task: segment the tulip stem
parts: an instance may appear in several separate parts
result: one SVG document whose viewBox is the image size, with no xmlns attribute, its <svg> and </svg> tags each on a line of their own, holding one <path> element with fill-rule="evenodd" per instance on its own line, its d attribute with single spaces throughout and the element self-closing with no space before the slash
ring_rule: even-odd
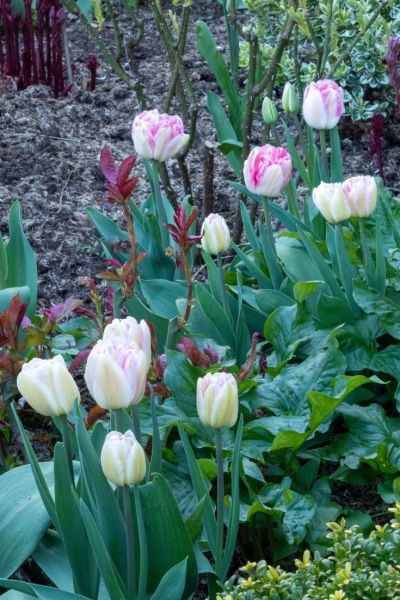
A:
<svg viewBox="0 0 400 600">
<path fill-rule="evenodd" d="M 125 433 L 126 428 L 124 426 L 124 408 L 119 408 L 121 409 L 117 409 L 113 410 L 114 420 L 115 430 L 121 433 Z"/>
<path fill-rule="evenodd" d="M 148 576 L 148 564 L 147 541 L 145 528 L 144 524 L 142 508 L 139 489 L 136 484 L 133 488 L 135 503 L 138 531 L 140 552 L 139 561 L 139 568 L 138 595 L 138 600 L 144 600 L 146 597 L 146 592 Z M 129 594 L 127 598 L 130 598 Z"/>
<path fill-rule="evenodd" d="M 219 276 L 220 290 L 221 298 L 224 310 L 229 318 L 230 313 L 229 308 L 227 296 L 225 284 L 224 272 L 222 262 L 222 258 L 221 253 L 217 253 L 217 260 Z"/>
<path fill-rule="evenodd" d="M 154 194 L 155 198 L 155 203 L 157 215 L 160 227 L 161 239 L 162 246 L 166 248 L 170 245 L 169 240 L 169 235 L 168 230 L 166 226 L 167 222 L 167 217 L 162 197 L 160 183 L 159 179 L 158 166 L 157 161 L 151 160 L 152 169 L 153 189 Z"/>
<path fill-rule="evenodd" d="M 360 235 L 360 241 L 362 250 L 364 266 L 364 270 L 365 276 L 367 283 L 370 287 L 375 287 L 375 282 L 374 273 L 375 269 L 373 261 L 367 242 L 365 228 L 365 219 L 360 217 L 359 221 Z"/>
<path fill-rule="evenodd" d="M 133 405 L 132 408 L 132 414 L 133 426 L 134 434 L 136 438 L 140 445 L 142 445 L 141 429 L 140 424 L 140 420 L 139 409 L 138 405 Z"/>
<path fill-rule="evenodd" d="M 215 566 L 217 575 L 219 576 L 222 568 L 223 556 L 223 544 L 224 522 L 224 476 L 223 461 L 222 438 L 221 428 L 217 428 L 215 432 L 216 460 L 217 464 L 217 521 Z"/>
<path fill-rule="evenodd" d="M 133 600 L 137 598 L 136 591 L 136 571 L 135 548 L 135 534 L 133 524 L 132 506 L 130 489 L 128 485 L 124 485 L 121 489 L 122 497 L 123 510 L 126 528 L 126 551 L 127 573 L 127 597 Z"/>
<path fill-rule="evenodd" d="M 324 128 L 319 130 L 320 141 L 320 145 L 322 161 L 322 180 L 326 182 L 330 181 L 329 173 L 329 169 L 327 153 L 326 135 L 326 131 Z"/>
<path fill-rule="evenodd" d="M 75 484 L 74 479 L 74 474 L 72 458 L 72 451 L 70 442 L 68 418 L 65 414 L 60 416 L 59 422 L 61 431 L 62 438 L 64 445 L 67 457 L 71 481 L 73 488 Z"/>
</svg>

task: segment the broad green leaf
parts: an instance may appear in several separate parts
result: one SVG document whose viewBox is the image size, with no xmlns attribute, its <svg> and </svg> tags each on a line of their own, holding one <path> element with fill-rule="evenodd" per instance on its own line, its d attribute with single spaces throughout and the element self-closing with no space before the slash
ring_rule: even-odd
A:
<svg viewBox="0 0 400 600">
<path fill-rule="evenodd" d="M 32 317 L 36 309 L 37 297 L 37 274 L 36 257 L 24 233 L 22 219 L 20 204 L 18 202 L 14 202 L 10 209 L 9 218 L 9 240 L 6 249 L 7 263 L 8 267 L 5 287 L 13 287 L 28 286 L 30 290 L 30 298 L 27 312 Z"/>
<path fill-rule="evenodd" d="M 318 287 L 321 282 L 319 281 L 299 281 L 294 284 L 293 291 L 296 301 L 301 304 L 311 295 L 316 291 Z"/>
<path fill-rule="evenodd" d="M 151 598 L 151 600 L 164 600 L 167 598 L 173 598 L 177 600 L 181 600 L 183 592 L 184 592 L 187 566 L 187 558 L 186 558 L 170 569 L 163 577 Z"/>
<path fill-rule="evenodd" d="M 208 320 L 209 326 L 213 324 L 212 333 L 209 337 L 213 338 L 216 342 L 222 345 L 228 345 L 235 352 L 235 339 L 230 320 L 221 305 L 213 297 L 204 284 L 198 283 L 195 286 L 196 310 L 202 314 L 203 318 L 203 322 Z M 198 324 L 193 322 L 192 315 L 189 321 L 192 333 L 204 334 L 204 326 L 201 325 L 201 320 Z"/>
<path fill-rule="evenodd" d="M 181 283 L 170 281 L 163 279 L 147 280 L 140 278 L 140 286 L 147 303 L 155 314 L 167 319 L 171 319 L 178 315 L 177 300 L 182 298 L 186 300 L 187 294 L 187 286 Z"/>
<path fill-rule="evenodd" d="M 14 287 L 10 288 L 0 289 L 0 313 L 4 312 L 9 306 L 12 300 L 16 295 L 20 296 L 22 302 L 29 304 L 30 298 L 30 288 L 27 286 L 22 286 L 20 287 Z"/>
<path fill-rule="evenodd" d="M 48 530 L 41 540 L 39 544 L 32 555 L 33 559 L 51 581 L 60 589 L 70 592 L 74 592 L 73 576 L 70 564 L 62 541 L 58 533 L 53 530 Z"/>
<path fill-rule="evenodd" d="M 290 358 L 293 354 L 301 339 L 293 341 L 293 328 L 297 313 L 297 305 L 291 306 L 284 306 L 277 309 L 269 316 L 264 326 L 264 335 L 267 340 L 271 344 L 275 351 L 278 359 L 278 364 Z"/>
<path fill-rule="evenodd" d="M 356 303 L 368 314 L 376 314 L 382 328 L 394 338 L 400 339 L 400 293 L 396 292 L 391 298 L 384 296 L 369 288 L 363 283 L 359 281 L 354 281 L 354 296 Z"/>
<path fill-rule="evenodd" d="M 197 564 L 192 542 L 190 538 L 177 505 L 166 481 L 160 474 L 153 475 L 153 481 L 139 487 L 141 501 L 148 548 L 149 592 L 154 592 L 165 575 L 172 567 L 187 559 L 186 581 L 184 588 L 184 599 L 193 593 L 197 585 Z"/>
<path fill-rule="evenodd" d="M 173 350 L 167 350 L 167 366 L 164 375 L 165 384 L 172 392 L 180 409 L 188 416 L 197 416 L 195 396 L 196 398 L 196 387 L 197 379 L 204 374 L 202 370 L 192 365 L 183 353 Z"/>
<path fill-rule="evenodd" d="M 234 84 L 231 79 L 229 71 L 221 52 L 217 50 L 216 43 L 206 23 L 198 21 L 196 27 L 198 49 L 212 71 L 216 78 L 224 96 L 228 106 L 231 121 L 234 125 L 236 136 L 231 136 L 234 138 L 241 135 L 241 102 Z M 224 138 L 229 140 L 229 136 Z"/>
<path fill-rule="evenodd" d="M 342 392 L 336 396 L 332 396 L 319 392 L 309 391 L 307 397 L 311 410 L 311 414 L 307 430 L 303 433 L 288 430 L 280 432 L 276 437 L 272 445 L 272 450 L 276 450 L 289 447 L 296 450 L 317 431 L 320 425 L 330 416 L 349 394 L 360 386 L 371 382 L 366 376 L 359 375 L 352 377 L 348 377 L 346 386 Z"/>
<path fill-rule="evenodd" d="M 33 597 L 39 600 L 91 600 L 86 597 L 55 588 L 25 582 L 18 580 L 0 579 L 0 588 L 12 589 L 21 592 L 29 597 Z M 22 600 L 23 596 L 17 598 Z"/>
<path fill-rule="evenodd" d="M 86 208 L 86 212 L 94 226 L 95 226 L 98 232 L 107 244 L 114 244 L 120 241 L 127 241 L 129 238 L 127 233 L 119 228 L 115 221 L 108 217 L 96 208 L 91 206 Z"/>
<path fill-rule="evenodd" d="M 213 119 L 218 141 L 222 142 L 227 139 L 236 139 L 236 134 L 232 124 L 228 118 L 222 105 L 220 98 L 212 92 L 208 92 L 207 97 L 208 108 Z M 241 153 L 237 151 L 231 151 L 227 156 L 230 165 L 235 174 L 240 177 L 242 173 L 242 164 Z"/>
<path fill-rule="evenodd" d="M 30 465 L 24 465 L 13 469 L 0 476 L 0 537 L 2 544 L 2 550 L 0 554 L 0 576 L 6 578 L 13 574 L 34 551 L 50 524 L 50 519 L 41 499 Z M 40 468 L 47 485 L 52 489 L 54 484 L 53 467 L 53 462 L 40 463 Z"/>
<path fill-rule="evenodd" d="M 254 296 L 259 309 L 265 316 L 269 315 L 278 308 L 285 306 L 291 306 L 295 305 L 295 300 L 283 293 L 277 290 L 265 290 L 261 289 L 254 291 Z"/>
</svg>

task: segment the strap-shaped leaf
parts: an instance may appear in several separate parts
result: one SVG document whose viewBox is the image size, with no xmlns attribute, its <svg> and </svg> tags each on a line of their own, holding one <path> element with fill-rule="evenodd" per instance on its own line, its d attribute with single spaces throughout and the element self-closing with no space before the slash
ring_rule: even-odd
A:
<svg viewBox="0 0 400 600">
<path fill-rule="evenodd" d="M 231 465 L 231 504 L 228 522 L 227 533 L 223 560 L 222 569 L 223 577 L 225 577 L 231 564 L 236 544 L 239 526 L 240 506 L 240 492 L 239 488 L 240 462 L 241 456 L 240 451 L 243 429 L 243 416 L 241 414 L 237 430 Z"/>
<path fill-rule="evenodd" d="M 182 423 L 178 423 L 178 428 L 181 440 L 183 444 L 193 484 L 193 486 L 198 502 L 205 498 L 204 503 L 204 511 L 203 515 L 205 531 L 206 531 L 208 544 L 211 552 L 215 557 L 216 543 L 216 519 L 211 501 L 203 475 L 198 464 L 186 433 Z"/>
<path fill-rule="evenodd" d="M 152 594 L 151 600 L 165 600 L 169 598 L 174 598 L 174 600 L 181 600 L 185 585 L 187 565 L 187 557 L 182 561 L 173 567 L 165 574 L 153 595 Z"/>
<path fill-rule="evenodd" d="M 288 150 L 292 158 L 293 162 L 301 177 L 303 181 L 310 191 L 312 188 L 312 184 L 311 179 L 306 167 L 299 154 L 295 145 L 293 138 L 289 129 L 283 120 L 283 124 Z"/>
<path fill-rule="evenodd" d="M 101 534 L 94 518 L 87 505 L 81 500 L 79 503 L 79 507 L 82 518 L 96 561 L 99 570 L 108 592 L 111 600 L 132 600 L 127 598 L 123 583 L 114 565 L 106 544 Z"/>
<path fill-rule="evenodd" d="M 73 573 L 76 591 L 90 597 L 95 597 L 99 584 L 99 577 L 91 548 L 84 527 L 79 508 L 76 504 L 72 490 L 68 461 L 64 445 L 57 443 L 55 447 L 54 456 L 55 488 L 55 503 L 58 520 L 58 525 Z"/>
<path fill-rule="evenodd" d="M 54 501 L 51 495 L 45 479 L 42 472 L 38 461 L 20 420 L 14 404 L 12 404 L 11 407 L 12 413 L 20 435 L 22 439 L 27 459 L 31 466 L 33 475 L 41 497 L 44 505 L 48 513 L 51 520 L 56 528 L 58 524 Z"/>
</svg>

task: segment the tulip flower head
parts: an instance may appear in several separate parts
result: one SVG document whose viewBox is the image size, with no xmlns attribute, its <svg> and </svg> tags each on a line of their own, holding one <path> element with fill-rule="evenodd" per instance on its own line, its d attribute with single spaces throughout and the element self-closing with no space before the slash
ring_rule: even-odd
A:
<svg viewBox="0 0 400 600">
<path fill-rule="evenodd" d="M 107 341 L 111 341 L 116 345 L 120 344 L 128 346 L 133 342 L 136 343 L 146 356 L 149 369 L 151 362 L 151 335 L 150 330 L 146 322 L 142 319 L 139 324 L 134 317 L 129 316 L 123 319 L 115 319 L 104 328 L 103 340 Z"/>
<path fill-rule="evenodd" d="M 157 160 L 163 162 L 176 155 L 187 143 L 189 139 L 189 135 L 184 133 L 184 126 L 180 117 L 175 115 L 160 114 L 157 109 L 148 111 L 144 111 L 135 117 L 132 127 L 132 137 L 136 153 L 143 158 Z"/>
<path fill-rule="evenodd" d="M 201 232 L 201 244 L 204 251 L 212 255 L 217 255 L 218 253 L 226 251 L 230 245 L 230 234 L 228 226 L 224 218 L 217 214 L 212 213 L 207 216 L 202 225 Z"/>
<path fill-rule="evenodd" d="M 118 336 L 107 339 L 101 339 L 95 344 L 88 357 L 85 372 L 85 381 L 91 395 L 99 406 L 107 410 L 123 408 L 139 403 L 144 394 L 149 366 L 148 357 L 136 342 L 127 343 L 126 340 L 118 340 Z"/>
<path fill-rule="evenodd" d="M 330 223 L 338 223 L 349 218 L 351 215 L 351 210 L 343 191 L 341 183 L 327 183 L 323 182 L 313 190 L 312 197 L 313 201 L 325 219 Z"/>
<path fill-rule="evenodd" d="M 49 359 L 34 358 L 22 366 L 22 369 L 17 378 L 17 384 L 18 390 L 31 407 L 39 413 L 45 416 L 56 416 L 65 415 L 72 411 L 75 400 L 80 402 L 80 395 L 79 390 L 72 376 L 69 372 L 62 356 L 58 355 L 53 358 Z"/>
<path fill-rule="evenodd" d="M 317 129 L 331 129 L 335 127 L 344 112 L 343 89 L 335 82 L 331 80 L 322 80 L 312 83 L 307 86 L 304 93 L 303 106 L 303 115 L 306 122 L 310 127 Z"/>
<path fill-rule="evenodd" d="M 343 184 L 343 192 L 351 211 L 351 216 L 361 218 L 369 216 L 376 209 L 377 195 L 377 187 L 375 179 L 370 176 L 357 176 L 345 180 Z"/>
<path fill-rule="evenodd" d="M 132 431 L 128 430 L 125 434 L 115 431 L 110 432 L 106 437 L 102 449 L 100 459 L 103 472 L 107 479 L 116 485 L 120 487 L 127 485 L 134 485 L 141 482 L 144 478 L 146 474 L 146 458 L 145 453 L 142 447 L 136 439 Z"/>
<path fill-rule="evenodd" d="M 245 183 L 249 191 L 267 197 L 275 197 L 280 195 L 291 179 L 292 171 L 292 163 L 290 155 L 285 149 L 267 144 L 261 147 L 257 147 L 253 148 L 244 164 L 243 172 Z"/>
<path fill-rule="evenodd" d="M 197 379 L 197 389 L 196 393 L 197 403 L 197 411 L 200 419 L 204 425 L 218 429 L 224 427 L 231 427 L 236 423 L 238 416 L 238 388 L 234 375 L 222 372 L 217 373 L 208 373 L 205 377 Z"/>
</svg>

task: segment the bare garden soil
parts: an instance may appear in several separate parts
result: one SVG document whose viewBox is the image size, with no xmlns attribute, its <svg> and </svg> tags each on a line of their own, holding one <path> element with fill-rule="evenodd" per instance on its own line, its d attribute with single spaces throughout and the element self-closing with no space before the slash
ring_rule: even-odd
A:
<svg viewBox="0 0 400 600">
<path fill-rule="evenodd" d="M 85 213 L 87 206 L 97 206 L 118 221 L 121 216 L 104 201 L 104 179 L 98 167 L 98 156 L 106 142 L 119 160 L 134 152 L 130 130 L 133 118 L 140 110 L 135 94 L 114 75 L 101 57 L 96 90 L 92 92 L 82 90 L 81 79 L 89 75 L 86 65 L 88 55 L 97 53 L 76 19 L 70 19 L 67 26 L 77 87 L 64 97 L 55 100 L 45 86 L 34 86 L 17 92 L 12 82 L 0 79 L 0 232 L 7 236 L 7 215 L 13 200 L 19 200 L 22 205 L 25 232 L 37 255 L 39 275 L 39 305 L 43 307 L 71 296 L 86 299 L 88 294 L 83 279 L 87 275 L 93 276 L 105 267 L 98 238 Z M 224 51 L 225 27 L 219 4 L 212 0 L 199 0 L 194 3 L 192 20 L 184 59 L 199 102 L 199 128 L 203 139 L 215 142 L 213 126 L 206 107 L 206 94 L 209 89 L 218 93 L 219 88 L 197 50 L 195 38 L 195 21 L 200 18 L 207 22 Z M 145 33 L 138 50 L 139 68 L 149 108 L 160 108 L 167 91 L 170 74 L 163 47 L 146 6 L 139 11 L 145 25 Z M 354 124 L 344 121 L 342 136 L 346 175 L 376 174 L 376 166 L 369 153 L 368 124 Z M 384 147 L 384 165 L 387 185 L 396 193 L 400 193 L 400 124 L 394 119 L 386 125 Z M 215 165 L 215 184 L 214 211 L 223 213 L 233 223 L 237 197 L 225 181 L 234 178 L 224 157 L 217 153 Z M 335 500 L 346 505 L 378 513 L 383 508 L 379 496 L 370 490 L 366 498 L 344 484 L 338 488 Z M 25 413 L 26 426 L 45 460 L 54 442 L 52 431 L 37 428 L 29 409 Z M 201 208 L 203 184 L 203 168 L 196 151 L 192 149 L 188 158 L 194 201 Z M 173 159 L 168 165 L 172 184 L 180 197 L 184 197 L 177 165 Z M 149 189 L 139 162 L 135 170 L 142 176 L 135 193 L 138 202 L 144 201 Z M 102 35 L 112 41 L 112 31 L 106 28 Z M 124 33 L 128 35 L 130 26 L 127 20 L 123 25 Z"/>
</svg>

